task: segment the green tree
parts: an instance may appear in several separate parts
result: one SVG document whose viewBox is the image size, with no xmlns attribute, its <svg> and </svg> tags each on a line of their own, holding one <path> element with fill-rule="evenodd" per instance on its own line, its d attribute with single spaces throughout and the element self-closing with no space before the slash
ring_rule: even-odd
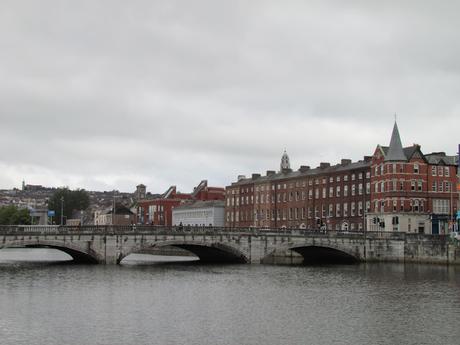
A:
<svg viewBox="0 0 460 345">
<path fill-rule="evenodd" d="M 65 187 L 56 190 L 50 199 L 48 203 L 48 208 L 55 211 L 55 221 L 58 225 L 60 223 L 61 215 L 61 204 L 63 207 L 63 216 L 67 219 L 72 217 L 73 212 L 87 209 L 90 203 L 89 195 L 86 191 L 82 189 L 78 189 L 73 191 Z"/>
<path fill-rule="evenodd" d="M 30 224 L 31 216 L 30 218 L 30 213 L 28 209 L 20 209 L 13 205 L 9 206 L 0 207 L 0 225 L 26 225 Z"/>
</svg>

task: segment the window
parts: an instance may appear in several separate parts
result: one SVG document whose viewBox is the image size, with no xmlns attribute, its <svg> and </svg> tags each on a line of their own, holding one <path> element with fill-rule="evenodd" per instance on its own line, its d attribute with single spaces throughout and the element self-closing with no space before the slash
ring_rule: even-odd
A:
<svg viewBox="0 0 460 345">
<path fill-rule="evenodd" d="M 397 210 L 397 200 L 393 200 L 393 212 L 396 212 Z"/>
<path fill-rule="evenodd" d="M 436 176 L 437 174 L 436 166 L 432 166 L 432 176 Z"/>
<path fill-rule="evenodd" d="M 421 180 L 419 180 L 417 185 L 417 189 L 418 191 L 422 191 L 423 187 L 422 189 L 423 185 L 423 181 Z"/>
<path fill-rule="evenodd" d="M 358 215 L 361 216 L 362 216 L 363 212 L 363 205 L 361 201 L 358 203 Z"/>
<path fill-rule="evenodd" d="M 334 190 L 333 187 L 329 187 L 329 197 L 333 197 L 334 196 L 333 193 L 334 195 L 333 190 Z"/>
<path fill-rule="evenodd" d="M 362 195 L 363 193 L 363 184 L 361 183 L 359 183 L 358 190 L 359 195 Z"/>
<path fill-rule="evenodd" d="M 441 166 L 439 166 L 438 169 L 438 176 L 443 176 L 444 168 Z"/>
<path fill-rule="evenodd" d="M 411 182 L 411 191 L 415 191 L 416 189 L 416 183 L 413 179 Z"/>
<path fill-rule="evenodd" d="M 333 178 L 332 175 L 329 179 L 329 183 L 333 183 Z"/>
<path fill-rule="evenodd" d="M 451 190 L 450 185 L 450 183 L 448 182 L 444 182 L 445 186 L 445 191 L 448 192 Z"/>
<path fill-rule="evenodd" d="M 348 180 L 348 175 L 344 175 L 344 179 L 343 177 L 344 182 L 347 182 Z"/>
<path fill-rule="evenodd" d="M 348 195 L 348 185 L 345 185 L 344 188 L 344 197 L 347 197 Z"/>
<path fill-rule="evenodd" d="M 338 202 L 336 205 L 336 217 L 340 217 L 340 205 Z"/>
<path fill-rule="evenodd" d="M 449 167 L 445 167 L 444 170 L 444 175 L 447 177 L 451 176 L 450 175 Z"/>
<path fill-rule="evenodd" d="M 329 212 L 328 216 L 331 217 L 333 217 L 333 204 L 329 204 Z"/>
<path fill-rule="evenodd" d="M 336 182 L 340 182 L 341 181 L 341 177 L 339 176 L 336 177 Z"/>
<path fill-rule="evenodd" d="M 370 171 L 367 171 L 366 174 L 366 179 L 370 179 Z"/>
<path fill-rule="evenodd" d="M 443 192 L 443 182 L 439 182 L 438 190 L 439 192 Z"/>
<path fill-rule="evenodd" d="M 354 181 L 355 179 L 355 174 L 352 174 L 351 176 L 351 180 Z M 375 168 L 376 170 L 377 172 L 377 167 Z"/>
<path fill-rule="evenodd" d="M 419 166 L 416 162 L 414 165 L 414 173 L 417 174 L 419 173 Z"/>
<path fill-rule="evenodd" d="M 370 184 L 370 182 L 367 182 L 366 185 L 366 194 L 370 194 L 371 189 Z"/>
<path fill-rule="evenodd" d="M 322 197 L 323 199 L 326 198 L 326 188 L 322 188 Z"/>
<path fill-rule="evenodd" d="M 341 190 L 340 186 L 337 186 L 336 189 L 336 197 L 340 197 Z"/>
<path fill-rule="evenodd" d="M 435 192 L 437 191 L 437 183 L 438 182 L 434 181 L 432 183 L 432 191 Z"/>
<path fill-rule="evenodd" d="M 356 188 L 354 184 L 350 187 L 352 187 L 351 191 L 351 195 L 354 196 L 355 196 L 355 190 Z M 376 185 L 377 187 L 377 184 Z"/>
<path fill-rule="evenodd" d="M 345 203 L 343 205 L 343 216 L 346 217 L 348 216 L 348 205 L 349 204 Z"/>
<path fill-rule="evenodd" d="M 361 174 L 360 172 L 358 176 L 359 180 L 362 180 L 363 176 L 362 172 Z"/>
<path fill-rule="evenodd" d="M 355 202 L 352 202 L 351 205 L 351 216 L 355 216 Z"/>
</svg>

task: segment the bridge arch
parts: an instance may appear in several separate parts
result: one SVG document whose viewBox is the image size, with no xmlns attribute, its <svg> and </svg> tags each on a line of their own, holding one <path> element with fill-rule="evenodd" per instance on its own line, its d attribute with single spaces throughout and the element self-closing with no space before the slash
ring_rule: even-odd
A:
<svg viewBox="0 0 460 345">
<path fill-rule="evenodd" d="M 270 252 L 261 259 L 261 263 L 300 264 L 319 264 L 323 263 L 328 264 L 347 264 L 360 262 L 361 260 L 360 254 L 341 244 L 332 242 L 322 243 L 311 239 L 300 243 L 286 242 L 277 246 Z M 296 256 L 289 255 L 289 252 L 294 252 L 300 255 Z"/>
<path fill-rule="evenodd" d="M 7 248 L 49 248 L 58 250 L 63 252 L 67 254 L 72 257 L 73 263 L 86 264 L 96 264 L 105 261 L 98 254 L 88 248 L 83 248 L 80 246 L 70 242 L 50 241 L 25 241 L 16 241 L 10 242 L 4 245 L 0 246 L 0 249 Z"/>
<path fill-rule="evenodd" d="M 360 262 L 360 258 L 356 254 L 352 253 L 345 249 L 332 246 L 323 245 L 317 244 L 319 245 L 303 245 L 291 247 L 288 249 L 300 254 L 303 258 L 303 263 L 306 264 L 324 263 L 329 264 L 348 264 Z"/>
<path fill-rule="evenodd" d="M 172 240 L 168 241 L 164 241 L 144 244 L 140 247 L 129 250 L 128 252 L 122 253 L 118 259 L 118 264 L 124 258 L 130 254 L 144 251 L 149 249 L 158 248 L 169 246 L 180 248 L 185 250 L 197 256 L 202 263 L 249 263 L 250 261 L 247 255 L 238 248 L 229 244 L 211 242 L 191 241 Z"/>
</svg>

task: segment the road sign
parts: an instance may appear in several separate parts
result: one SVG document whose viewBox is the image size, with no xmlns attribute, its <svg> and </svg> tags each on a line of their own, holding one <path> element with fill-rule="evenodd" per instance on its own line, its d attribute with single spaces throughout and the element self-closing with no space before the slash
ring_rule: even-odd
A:
<svg viewBox="0 0 460 345">
<path fill-rule="evenodd" d="M 55 215 L 55 211 L 53 210 L 48 210 L 48 217 L 54 217 Z"/>
</svg>

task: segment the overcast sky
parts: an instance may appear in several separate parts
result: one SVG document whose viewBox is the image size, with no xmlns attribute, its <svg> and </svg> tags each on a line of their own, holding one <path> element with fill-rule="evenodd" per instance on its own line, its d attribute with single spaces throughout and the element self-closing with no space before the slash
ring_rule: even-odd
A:
<svg viewBox="0 0 460 345">
<path fill-rule="evenodd" d="M 187 193 L 204 178 L 213 186 L 225 186 L 236 180 L 237 175 L 279 169 L 280 158 L 285 148 L 290 156 L 292 169 L 303 165 L 317 166 L 322 161 L 337 163 L 342 157 L 357 160 L 372 153 L 377 144 L 388 145 L 396 112 L 403 145 L 421 144 L 423 152 L 442 151 L 455 155 L 460 138 L 460 1 L 170 1 L 45 1 L 1 0 L 0 8 L 0 188 L 20 187 L 23 178 L 27 183 L 95 190 L 133 191 L 138 183 L 146 183 L 148 192 L 159 193 L 174 185 Z"/>
</svg>

